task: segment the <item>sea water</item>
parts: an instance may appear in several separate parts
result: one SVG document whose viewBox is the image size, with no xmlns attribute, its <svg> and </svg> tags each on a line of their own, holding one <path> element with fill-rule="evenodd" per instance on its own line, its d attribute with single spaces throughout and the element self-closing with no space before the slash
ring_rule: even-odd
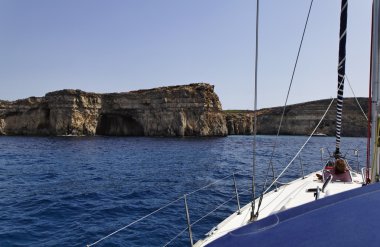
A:
<svg viewBox="0 0 380 247">
<path fill-rule="evenodd" d="M 173 201 L 171 205 L 102 241 L 94 246 L 163 246 L 170 242 L 169 246 L 189 246 L 189 240 L 183 194 L 187 199 L 194 240 L 198 240 L 213 227 L 237 209 L 233 177 L 234 172 L 241 205 L 248 203 L 251 197 L 251 180 L 253 153 L 253 136 L 233 136 L 217 138 L 157 138 L 135 137 L 12 137 L 2 136 L 0 140 L 0 246 L 85 246 L 94 242 L 116 230 L 125 226 Z M 306 140 L 306 136 L 257 136 L 256 195 L 260 192 L 266 175 L 278 174 L 288 163 Z M 323 160 L 335 149 L 335 139 L 331 137 L 313 137 L 280 181 L 285 182 L 299 177 L 302 173 L 306 174 L 321 168 L 324 162 L 321 158 L 321 148 L 323 148 Z M 352 168 L 364 166 L 366 138 L 342 138 L 342 150 L 350 159 Z M 267 169 L 271 159 L 275 169 Z M 354 150 L 359 150 L 358 157 L 354 155 Z M 208 217 L 202 217 L 215 209 Z"/>
</svg>

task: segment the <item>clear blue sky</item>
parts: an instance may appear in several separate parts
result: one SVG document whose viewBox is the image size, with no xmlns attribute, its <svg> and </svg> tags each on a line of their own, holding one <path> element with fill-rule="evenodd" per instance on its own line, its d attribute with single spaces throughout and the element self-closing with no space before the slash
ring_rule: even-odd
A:
<svg viewBox="0 0 380 247">
<path fill-rule="evenodd" d="M 0 99 L 12 100 L 34 96 L 41 96 L 50 91 L 71 88 L 94 92 L 119 92 L 163 86 L 205 82 L 214 84 L 224 109 L 253 109 L 253 95 L 255 30 L 255 0 L 35 0 L 0 0 Z M 308 0 L 261 0 L 259 55 L 259 108 L 283 105 L 287 90 L 309 4 Z M 315 0 L 290 98 L 290 103 L 335 97 L 336 86 L 340 0 Z M 370 26 L 371 0 L 349 0 L 349 23 L 347 47 L 347 73 L 357 96 L 367 96 L 368 90 Z M 345 95 L 352 96 L 349 86 L 345 85 Z"/>
</svg>

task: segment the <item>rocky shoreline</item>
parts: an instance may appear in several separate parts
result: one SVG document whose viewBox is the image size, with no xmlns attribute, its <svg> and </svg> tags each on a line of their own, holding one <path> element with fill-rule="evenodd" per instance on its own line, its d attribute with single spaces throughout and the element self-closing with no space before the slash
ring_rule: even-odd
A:
<svg viewBox="0 0 380 247">
<path fill-rule="evenodd" d="M 25 99 L 13 101 L 0 101 L 0 135 L 31 135 L 54 136 L 66 135 L 83 136 L 103 135 L 118 136 L 208 136 L 249 135 L 253 134 L 253 111 L 223 111 L 221 104 L 213 86 L 205 83 L 196 83 L 191 85 L 164 87 L 121 93 L 99 94 L 86 92 L 79 90 L 64 90 L 48 93 L 43 97 L 32 97 Z M 331 100 L 321 100 L 288 106 L 286 111 L 282 129 L 280 134 L 289 135 L 308 135 L 318 122 Z M 343 123 L 348 122 L 349 124 L 343 124 L 343 136 L 366 136 L 367 123 L 356 102 L 353 98 L 347 98 L 344 103 Z M 258 134 L 276 134 L 282 111 L 282 107 L 272 108 L 258 110 Z M 333 105 L 322 123 L 318 132 L 328 135 L 335 135 L 335 106 Z M 366 98 L 358 98 L 359 102 L 364 111 L 368 110 Z"/>
<path fill-rule="evenodd" d="M 287 106 L 284 117 L 281 130 L 279 135 L 310 135 L 322 117 L 331 102 L 331 99 L 320 100 L 291 105 Z M 354 98 L 345 98 L 344 101 L 342 123 L 342 136 L 353 137 L 365 137 L 367 134 L 367 121 L 358 104 L 359 103 L 366 115 L 368 112 L 368 98 L 357 98 L 358 102 Z M 253 111 L 225 111 L 228 131 L 229 135 L 249 135 L 253 134 Z M 257 133 L 263 135 L 276 135 L 283 109 L 283 107 L 275 107 L 258 110 L 257 115 Z M 335 136 L 336 112 L 336 100 L 331 106 L 325 117 L 316 132 L 322 134 L 329 136 Z"/>
</svg>

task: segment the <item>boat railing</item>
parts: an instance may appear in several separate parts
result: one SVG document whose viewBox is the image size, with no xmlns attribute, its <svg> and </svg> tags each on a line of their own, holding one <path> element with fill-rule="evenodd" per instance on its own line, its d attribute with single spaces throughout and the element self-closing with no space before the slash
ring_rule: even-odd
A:
<svg viewBox="0 0 380 247">
<path fill-rule="evenodd" d="M 350 148 L 352 149 L 347 149 L 346 151 L 342 156 L 347 162 L 350 168 L 355 171 L 359 173 L 361 172 L 361 170 L 359 158 L 359 149 L 357 148 Z M 321 160 L 322 164 L 324 164 L 332 158 L 334 156 L 329 152 L 328 151 L 329 154 L 327 158 L 324 158 L 324 152 L 325 148 L 320 148 Z M 353 155 L 349 155 L 349 153 L 353 153 Z"/>
<path fill-rule="evenodd" d="M 206 185 L 195 190 L 185 194 L 144 216 L 124 226 L 102 238 L 92 243 L 87 245 L 87 247 L 94 246 L 121 231 L 130 228 L 136 224 L 160 212 L 165 209 L 170 207 L 174 204 L 183 201 L 183 205 L 186 216 L 185 218 L 187 226 L 176 234 L 176 235 L 163 245 L 161 246 L 167 246 L 171 244 L 181 236 L 187 232 L 189 240 L 191 247 L 194 243 L 193 231 L 193 227 L 197 224 L 234 200 L 236 201 L 236 211 L 239 215 L 241 207 L 240 199 L 240 195 L 251 191 L 251 188 L 244 190 L 239 190 L 236 179 L 237 176 L 248 177 L 250 176 L 250 174 L 242 173 L 233 173 Z M 205 190 L 213 186 L 227 181 L 230 181 L 233 187 L 232 193 L 222 202 L 214 208 L 209 211 L 205 214 L 194 221 L 190 221 L 190 212 L 188 202 L 188 198 L 193 195 L 200 192 Z M 274 184 L 285 185 L 288 183 L 278 181 L 284 173 L 290 166 L 291 164 L 296 163 L 297 159 L 299 160 L 300 166 L 298 169 L 300 169 L 301 177 L 304 178 L 304 163 L 301 156 L 301 151 L 304 145 L 290 161 L 278 176 L 272 178 L 272 184 L 265 188 L 263 193 L 265 194 L 272 189 Z M 323 149 L 321 149 L 321 161 L 325 160 L 323 156 Z M 356 149 L 355 155 L 358 159 L 358 154 Z"/>
<path fill-rule="evenodd" d="M 233 173 L 231 174 L 190 192 L 170 202 L 146 215 L 120 228 L 92 243 L 86 245 L 87 247 L 94 246 L 101 242 L 122 231 L 127 229 L 144 220 L 170 207 L 174 204 L 182 200 L 186 215 L 186 219 L 187 227 L 179 232 L 172 238 L 161 246 L 167 246 L 171 244 L 181 236 L 187 232 L 189 236 L 189 242 L 192 247 L 194 243 L 194 239 L 192 231 L 193 227 L 197 224 L 234 200 L 236 200 L 236 211 L 239 215 L 240 211 L 240 195 L 241 195 L 250 191 L 250 189 L 243 190 L 239 191 L 236 180 L 237 175 L 244 177 L 248 176 L 248 174 L 240 173 Z M 189 196 L 198 193 L 211 187 L 217 184 L 228 181 L 230 181 L 233 187 L 233 191 L 232 195 L 229 195 L 227 199 L 222 202 L 206 214 L 191 222 L 188 201 Z"/>
</svg>

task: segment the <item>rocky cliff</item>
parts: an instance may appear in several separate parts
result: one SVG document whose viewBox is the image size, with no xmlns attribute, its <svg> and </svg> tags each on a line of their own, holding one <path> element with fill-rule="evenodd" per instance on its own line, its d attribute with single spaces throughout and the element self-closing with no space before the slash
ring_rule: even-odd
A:
<svg viewBox="0 0 380 247">
<path fill-rule="evenodd" d="M 48 93 L 43 97 L 35 97 L 11 102 L 7 101 L 0 101 L 0 134 L 5 135 L 112 135 L 135 136 L 227 136 L 226 120 L 218 97 L 214 92 L 214 87 L 208 84 L 199 83 L 182 86 L 165 87 L 147 90 L 142 90 L 125 93 L 99 94 L 85 92 L 78 90 L 65 90 Z"/>
<path fill-rule="evenodd" d="M 225 111 L 227 127 L 229 136 L 230 135 L 249 135 L 253 134 L 254 118 L 253 111 Z"/>
<path fill-rule="evenodd" d="M 43 97 L 32 97 L 11 102 L 7 101 L 0 101 L 0 135 L 109 135 L 132 136 L 207 136 L 248 135 L 253 134 L 253 111 L 223 111 L 218 97 L 215 93 L 212 85 L 201 83 L 181 86 L 163 87 L 154 89 L 134 91 L 126 93 L 99 94 L 85 92 L 78 90 L 64 90 L 48 93 Z M 280 134 L 287 135 L 309 135 L 315 127 L 330 103 L 330 99 L 304 103 L 287 106 Z M 342 136 L 366 136 L 367 123 L 355 99 L 347 97 L 344 101 Z M 257 128 L 258 134 L 276 134 L 283 109 L 282 107 L 262 109 L 257 112 Z M 336 104 L 333 104 L 317 132 L 332 136 L 335 135 L 335 114 Z M 358 98 L 359 103 L 366 113 L 368 110 L 367 98 Z"/>
<path fill-rule="evenodd" d="M 329 105 L 331 100 L 321 100 L 287 106 L 284 117 L 280 134 L 285 135 L 309 135 L 317 125 Z M 342 136 L 350 136 L 355 137 L 362 136 L 366 136 L 367 130 L 367 122 L 358 104 L 354 98 L 344 98 L 342 125 Z M 225 111 L 228 130 L 229 134 L 249 135 L 253 133 L 253 111 Z M 257 134 L 276 135 L 283 109 L 282 107 L 269 108 L 258 110 L 257 115 Z M 330 108 L 326 116 L 320 125 L 316 132 L 322 133 L 331 136 L 335 136 L 336 110 L 336 100 Z M 368 98 L 358 98 L 359 103 L 366 114 L 368 111 Z"/>
</svg>

